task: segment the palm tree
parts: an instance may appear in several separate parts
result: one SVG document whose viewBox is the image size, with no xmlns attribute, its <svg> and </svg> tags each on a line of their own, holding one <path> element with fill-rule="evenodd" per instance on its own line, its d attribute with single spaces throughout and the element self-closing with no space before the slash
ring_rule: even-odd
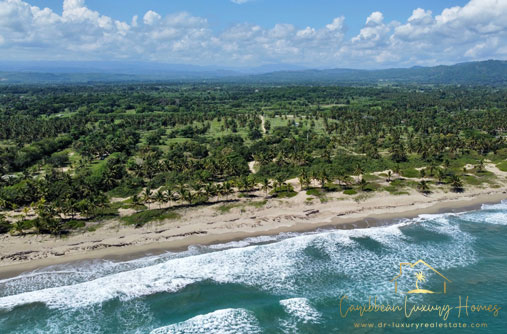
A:
<svg viewBox="0 0 507 334">
<path fill-rule="evenodd" d="M 19 235 L 23 235 L 23 225 L 22 221 L 17 221 L 13 223 L 12 226 L 11 231 L 10 229 L 11 234 L 15 234 L 14 233 Z"/>
<path fill-rule="evenodd" d="M 279 188 L 281 188 L 285 183 L 285 178 L 280 174 L 279 174 L 275 176 L 276 185 L 278 186 L 275 186 L 275 191 Z"/>
<path fill-rule="evenodd" d="M 226 181 L 222 186 L 222 190 L 224 195 L 226 196 L 226 200 L 228 200 L 228 196 L 233 193 L 234 193 L 234 190 L 232 185 L 230 181 Z"/>
<path fill-rule="evenodd" d="M 447 159 L 445 159 L 444 162 L 444 166 L 446 169 L 450 167 L 450 161 Z"/>
<path fill-rule="evenodd" d="M 443 183 L 443 181 L 446 175 L 446 173 L 443 169 L 439 168 L 437 171 L 437 175 L 438 181 L 439 184 Z"/>
<path fill-rule="evenodd" d="M 212 198 L 216 196 L 217 194 L 217 188 L 214 184 L 210 182 L 205 185 L 204 190 L 205 193 L 208 198 Z"/>
<path fill-rule="evenodd" d="M 453 192 L 463 192 L 463 183 L 460 178 L 459 176 L 455 175 L 451 177 L 451 188 Z"/>
<path fill-rule="evenodd" d="M 324 188 L 326 183 L 327 182 L 329 181 L 329 177 L 328 173 L 325 169 L 318 171 L 318 178 L 321 184 L 321 188 Z"/>
<path fill-rule="evenodd" d="M 481 159 L 476 167 L 478 173 L 482 172 L 484 168 L 484 163 L 483 159 Z"/>
<path fill-rule="evenodd" d="M 256 186 L 256 183 L 252 175 L 251 175 L 247 177 L 245 183 L 247 191 L 254 191 Z"/>
<path fill-rule="evenodd" d="M 428 194 L 430 191 L 429 187 L 426 180 L 421 180 L 417 185 L 417 190 L 424 194 Z"/>
<path fill-rule="evenodd" d="M 134 194 L 132 197 L 132 202 L 134 205 L 138 205 L 141 204 L 141 200 L 137 194 Z"/>
<path fill-rule="evenodd" d="M 369 188 L 366 187 L 370 184 L 366 180 L 362 178 L 360 182 L 359 183 L 361 190 L 364 191 Z"/>
<path fill-rule="evenodd" d="M 394 174 L 398 175 L 399 178 L 401 170 L 399 164 L 396 164 L 393 169 Z"/>
<path fill-rule="evenodd" d="M 4 209 L 4 208 L 6 209 L 9 205 L 8 201 L 4 200 L 6 199 L 0 198 L 0 208 Z"/>
<path fill-rule="evenodd" d="M 151 189 L 147 187 L 144 191 L 141 196 L 142 196 L 142 201 L 145 203 L 151 203 L 152 199 L 152 196 Z"/>
<path fill-rule="evenodd" d="M 262 187 L 261 187 L 265 192 L 266 197 L 271 186 L 270 180 L 268 178 L 264 178 L 262 182 Z"/>
<path fill-rule="evenodd" d="M 161 190 L 160 190 L 156 192 L 154 198 L 157 203 L 158 201 L 159 207 L 160 210 L 161 208 L 162 203 L 163 203 L 167 201 L 167 197 L 165 193 Z"/>
<path fill-rule="evenodd" d="M 429 174 L 432 178 L 434 176 L 434 172 L 436 168 L 435 164 L 433 161 L 430 165 L 429 170 Z"/>
<path fill-rule="evenodd" d="M 357 183 L 359 184 L 361 182 L 362 178 L 362 176 L 364 172 L 363 168 L 359 165 L 361 164 L 357 164 L 356 168 L 354 172 L 354 174 L 358 176 Z"/>
<path fill-rule="evenodd" d="M 300 175 L 298 179 L 300 184 L 300 190 L 306 189 L 309 187 L 310 181 L 308 176 L 305 170 L 303 170 Z"/>
</svg>

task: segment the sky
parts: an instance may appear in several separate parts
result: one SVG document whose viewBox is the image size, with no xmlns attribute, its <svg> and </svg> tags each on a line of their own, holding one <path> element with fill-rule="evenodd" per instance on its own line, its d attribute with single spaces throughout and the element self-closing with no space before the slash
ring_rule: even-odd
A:
<svg viewBox="0 0 507 334">
<path fill-rule="evenodd" d="M 227 67 L 244 67 L 268 64 L 290 64 L 315 68 L 374 68 L 426 66 L 490 59 L 507 59 L 507 0 L 357 0 L 353 1 L 333 0 L 117 0 L 0 0 L 0 60 L 113 61 L 135 61 Z"/>
</svg>

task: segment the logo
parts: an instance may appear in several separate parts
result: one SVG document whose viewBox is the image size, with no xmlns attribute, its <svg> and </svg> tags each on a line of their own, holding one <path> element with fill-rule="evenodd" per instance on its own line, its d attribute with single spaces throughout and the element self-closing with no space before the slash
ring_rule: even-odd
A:
<svg viewBox="0 0 507 334">
<path fill-rule="evenodd" d="M 481 304 L 472 302 L 468 296 L 459 296 L 455 302 L 446 302 L 437 304 L 427 303 L 428 298 L 415 298 L 414 294 L 447 294 L 447 284 L 452 282 L 440 272 L 421 259 L 413 263 L 408 262 L 400 264 L 399 274 L 389 281 L 394 283 L 395 293 L 404 294 L 402 302 L 395 298 L 393 303 L 389 298 L 385 301 L 375 296 L 369 296 L 367 301 L 356 303 L 349 301 L 348 296 L 344 295 L 340 298 L 339 309 L 341 318 L 346 318 L 353 314 L 362 317 L 368 314 L 382 313 L 395 314 L 396 321 L 381 321 L 376 325 L 370 322 L 354 323 L 354 328 L 411 328 L 415 329 L 424 328 L 487 328 L 488 323 L 483 321 L 481 314 L 489 314 L 497 318 L 502 307 L 497 304 L 489 303 Z M 422 314 L 433 315 L 430 322 L 420 321 Z M 474 322 L 465 322 L 461 320 L 475 315 Z M 438 299 L 447 301 L 454 298 L 451 296 L 442 296 Z M 450 321 L 452 315 L 459 321 Z M 411 318 L 417 318 L 410 322 Z M 433 321 L 436 317 L 439 321 Z"/>
<path fill-rule="evenodd" d="M 411 274 L 414 276 L 408 279 L 411 279 L 415 281 L 414 284 L 415 288 L 408 291 L 402 292 L 408 294 L 425 294 L 446 293 L 447 283 L 451 282 L 450 280 L 423 260 L 419 260 L 414 263 L 400 263 L 400 273 L 391 280 L 392 283 L 394 281 L 395 293 L 398 293 L 398 282 L 400 278 L 404 277 L 404 275 L 410 275 L 411 273 L 404 274 L 403 268 L 411 269 L 410 271 L 414 271 L 415 268 L 415 274 Z M 426 281 L 426 276 L 423 272 L 429 270 L 437 274 L 437 277 L 441 282 L 442 289 L 439 291 L 434 291 L 424 288 Z M 420 271 L 416 269 L 421 268 Z"/>
</svg>

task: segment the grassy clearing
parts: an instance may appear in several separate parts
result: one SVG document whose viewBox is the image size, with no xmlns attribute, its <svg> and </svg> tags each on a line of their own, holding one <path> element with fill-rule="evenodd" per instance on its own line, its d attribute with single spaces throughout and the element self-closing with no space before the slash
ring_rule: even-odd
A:
<svg viewBox="0 0 507 334">
<path fill-rule="evenodd" d="M 232 209 L 237 208 L 241 209 L 242 212 L 246 211 L 245 210 L 245 206 L 250 206 L 256 208 L 260 208 L 266 205 L 267 204 L 267 200 L 264 200 L 260 201 L 250 201 L 246 203 L 241 203 L 223 204 L 216 208 L 217 211 L 222 214 L 229 213 Z"/>
<path fill-rule="evenodd" d="M 169 219 L 173 220 L 181 217 L 179 214 L 169 209 L 155 209 L 153 210 L 147 210 L 136 213 L 130 216 L 122 217 L 121 220 L 127 225 L 134 225 L 137 227 L 143 226 L 147 223 L 155 221 L 160 221 L 164 220 Z"/>
<path fill-rule="evenodd" d="M 472 175 L 464 175 L 462 178 L 462 179 L 464 182 L 466 184 L 474 186 L 478 186 L 482 184 L 483 182 L 483 181 L 476 177 Z"/>
<path fill-rule="evenodd" d="M 266 205 L 267 204 L 267 200 L 262 200 L 264 201 L 256 201 L 248 202 L 247 205 L 252 206 L 256 208 L 260 208 Z"/>
<path fill-rule="evenodd" d="M 297 194 L 297 192 L 293 191 L 278 191 L 276 192 L 272 192 L 272 196 L 278 198 L 291 198 L 296 196 Z"/>
<path fill-rule="evenodd" d="M 393 195 L 407 195 L 410 193 L 405 190 L 405 187 L 409 186 L 407 181 L 396 179 L 398 180 L 394 180 L 387 186 L 383 187 L 383 189 Z"/>
<path fill-rule="evenodd" d="M 379 176 L 371 174 L 365 174 L 363 177 L 364 180 L 368 182 L 372 182 L 379 181 L 383 180 L 383 178 Z M 387 177 L 387 174 L 385 174 L 385 177 Z"/>
<path fill-rule="evenodd" d="M 317 188 L 312 188 L 307 190 L 306 193 L 306 194 L 310 196 L 314 196 L 318 198 L 322 204 L 329 201 L 328 197 L 326 195 L 326 191 L 338 191 L 338 187 L 334 187 L 331 189 L 327 189 L 325 190 Z"/>
<path fill-rule="evenodd" d="M 420 175 L 419 171 L 413 168 L 409 168 L 401 171 L 401 175 L 404 177 L 411 178 L 416 178 L 420 177 Z"/>
<path fill-rule="evenodd" d="M 501 162 L 496 165 L 498 169 L 499 169 L 504 172 L 507 172 L 507 161 L 503 161 Z"/>
<path fill-rule="evenodd" d="M 215 209 L 217 210 L 217 211 L 222 214 L 229 213 L 233 208 L 237 208 L 243 206 L 240 204 L 237 203 L 233 204 L 225 204 L 221 205 Z"/>
</svg>

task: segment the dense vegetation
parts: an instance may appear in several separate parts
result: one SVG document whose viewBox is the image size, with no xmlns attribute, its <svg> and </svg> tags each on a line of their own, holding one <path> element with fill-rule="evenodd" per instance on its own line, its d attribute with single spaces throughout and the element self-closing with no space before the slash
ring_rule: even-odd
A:
<svg viewBox="0 0 507 334">
<path fill-rule="evenodd" d="M 436 185 L 460 192 L 468 185 L 495 184 L 491 174 L 483 168 L 489 160 L 505 171 L 507 118 L 507 90 L 490 88 L 430 87 L 407 88 L 333 87 L 271 87 L 247 85 L 233 86 L 228 85 L 112 84 L 108 85 L 19 86 L 0 86 L 0 211 L 0 232 L 23 233 L 27 231 L 60 234 L 72 229 L 86 227 L 86 222 L 117 216 L 119 208 L 133 208 L 137 213 L 122 220 L 128 224 L 140 224 L 155 219 L 173 219 L 179 217 L 171 208 L 231 200 L 260 190 L 268 197 L 291 197 L 301 189 L 322 200 L 327 192 L 342 192 L 347 195 L 384 190 L 401 196 L 410 187 L 429 194 Z M 171 207 L 145 210 L 148 203 L 171 203 Z M 298 177 L 300 189 L 285 182 Z M 384 187 L 377 181 L 383 177 L 390 183 Z M 247 164 L 255 160 L 255 171 Z M 121 201 L 111 201 L 116 197 L 125 198 Z M 5 219 L 10 211 L 12 220 Z"/>
</svg>

